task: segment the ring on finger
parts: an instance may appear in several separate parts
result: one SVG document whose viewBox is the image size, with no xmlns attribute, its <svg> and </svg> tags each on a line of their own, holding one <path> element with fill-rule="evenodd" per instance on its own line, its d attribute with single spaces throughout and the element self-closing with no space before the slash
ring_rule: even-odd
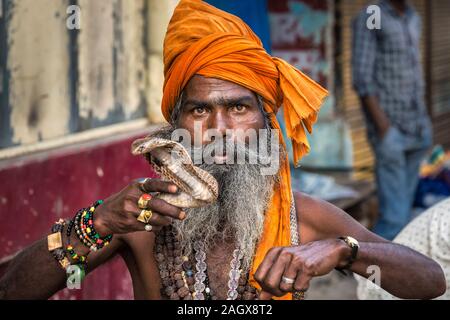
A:
<svg viewBox="0 0 450 320">
<path fill-rule="evenodd" d="M 146 224 L 148 224 L 149 221 L 152 217 L 153 213 L 152 211 L 147 209 L 142 209 L 138 217 L 137 216 L 137 220 Z"/>
<path fill-rule="evenodd" d="M 293 284 L 295 283 L 295 279 L 290 278 L 283 276 L 282 278 L 282 282 L 283 282 L 287 284 Z"/>
<path fill-rule="evenodd" d="M 145 193 L 143 194 L 142 194 L 138 200 L 138 207 L 141 209 L 146 209 L 148 205 L 148 204 L 152 198 L 151 194 Z"/>
</svg>

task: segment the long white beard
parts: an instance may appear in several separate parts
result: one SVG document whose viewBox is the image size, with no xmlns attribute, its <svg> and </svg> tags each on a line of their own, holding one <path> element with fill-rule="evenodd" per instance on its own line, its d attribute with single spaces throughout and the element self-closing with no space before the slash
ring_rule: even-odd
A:
<svg viewBox="0 0 450 320">
<path fill-rule="evenodd" d="M 223 165 L 209 165 L 201 166 L 215 176 L 219 183 L 219 197 L 217 202 L 206 207 L 186 209 L 187 217 L 184 221 L 176 221 L 175 225 L 181 234 L 181 244 L 184 254 L 188 255 L 192 253 L 192 243 L 198 239 L 203 240 L 207 251 L 219 243 L 233 241 L 243 254 L 242 268 L 245 272 L 249 270 L 255 251 L 255 247 L 262 235 L 265 213 L 272 194 L 274 179 L 269 176 L 262 176 L 257 165 L 232 165 L 225 169 Z"/>
</svg>

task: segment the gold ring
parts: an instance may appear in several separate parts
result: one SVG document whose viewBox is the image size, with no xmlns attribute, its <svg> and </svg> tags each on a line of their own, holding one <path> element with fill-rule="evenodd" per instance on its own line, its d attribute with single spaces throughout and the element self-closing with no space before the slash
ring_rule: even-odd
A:
<svg viewBox="0 0 450 320">
<path fill-rule="evenodd" d="M 137 220 L 146 224 L 148 223 L 151 218 L 153 214 L 153 212 L 152 211 L 147 209 L 142 209 L 138 217 L 137 216 Z"/>
<path fill-rule="evenodd" d="M 151 194 L 145 193 L 141 195 L 138 201 L 138 207 L 141 209 L 146 209 L 148 205 L 148 204 L 152 198 Z"/>
</svg>

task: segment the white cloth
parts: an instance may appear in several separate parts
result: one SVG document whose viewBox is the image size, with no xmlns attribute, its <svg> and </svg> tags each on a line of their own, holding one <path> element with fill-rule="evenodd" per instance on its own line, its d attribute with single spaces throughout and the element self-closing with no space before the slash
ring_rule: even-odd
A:
<svg viewBox="0 0 450 320">
<path fill-rule="evenodd" d="M 445 294 L 437 298 L 443 300 L 450 300 L 450 203 L 450 198 L 439 203 L 426 211 L 410 222 L 394 240 L 393 242 L 407 246 L 429 257 L 439 263 L 445 274 L 447 285 L 447 290 Z M 363 300 L 389 300 L 398 299 L 364 278 L 355 274 L 355 278 L 358 280 L 357 295 L 358 299 Z"/>
</svg>

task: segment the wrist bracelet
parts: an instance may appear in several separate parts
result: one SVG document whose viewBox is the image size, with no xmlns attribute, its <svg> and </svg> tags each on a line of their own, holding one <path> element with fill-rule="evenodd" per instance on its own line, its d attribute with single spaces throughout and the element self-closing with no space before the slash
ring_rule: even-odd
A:
<svg viewBox="0 0 450 320">
<path fill-rule="evenodd" d="M 87 256 L 82 255 L 78 255 L 75 251 L 73 246 L 71 245 L 70 240 L 71 235 L 74 224 L 74 220 L 71 220 L 68 225 L 66 234 L 67 236 L 67 244 L 66 251 L 69 255 L 73 261 L 77 262 L 81 262 L 82 264 L 86 264 L 87 262 Z"/>
<path fill-rule="evenodd" d="M 87 210 L 83 212 L 82 216 L 82 225 L 89 238 L 97 247 L 98 250 L 109 244 L 112 238 L 112 235 L 108 235 L 102 238 L 95 229 L 93 222 L 95 210 L 99 205 L 103 203 L 103 200 L 98 200 Z"/>
<path fill-rule="evenodd" d="M 92 206 L 88 208 L 84 208 L 78 211 L 74 219 L 75 230 L 81 242 L 86 246 L 92 251 L 96 251 L 108 245 L 112 239 L 112 235 L 108 235 L 102 238 L 95 229 L 93 222 L 95 211 L 95 209 L 104 202 L 101 200 L 97 200 Z"/>
<path fill-rule="evenodd" d="M 96 251 L 96 246 L 90 240 L 88 236 L 81 227 L 80 225 L 81 220 L 81 216 L 85 209 L 80 209 L 77 213 L 73 220 L 74 222 L 74 226 L 76 233 L 78 237 L 81 242 L 82 243 L 92 251 Z"/>
<path fill-rule="evenodd" d="M 70 265 L 70 261 L 66 256 L 65 252 L 63 248 L 62 235 L 63 229 L 65 225 L 65 221 L 62 219 L 58 220 L 53 226 L 51 230 L 51 234 L 47 236 L 48 249 L 52 254 L 55 260 L 58 262 L 62 269 L 66 270 Z"/>
<path fill-rule="evenodd" d="M 64 271 L 68 274 L 69 267 L 74 266 L 79 267 L 79 277 L 80 281 L 84 280 L 86 273 L 87 266 L 85 257 L 76 255 L 73 250 L 69 248 L 73 248 L 70 244 L 70 239 L 71 231 L 73 224 L 73 219 L 69 224 L 67 232 L 68 240 L 67 251 L 71 254 L 74 261 L 81 261 L 81 263 L 71 264 L 70 260 L 67 258 L 62 239 L 62 234 L 64 230 L 66 223 L 62 218 L 53 225 L 51 231 L 53 232 L 47 237 L 48 241 L 48 249 Z"/>
</svg>

